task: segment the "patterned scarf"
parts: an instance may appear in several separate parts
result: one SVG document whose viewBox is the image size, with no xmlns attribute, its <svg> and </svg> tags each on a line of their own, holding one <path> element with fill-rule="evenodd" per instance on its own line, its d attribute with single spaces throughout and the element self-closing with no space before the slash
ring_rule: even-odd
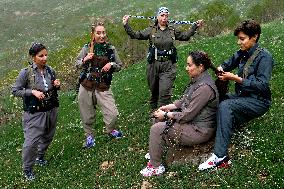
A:
<svg viewBox="0 0 284 189">
<path fill-rule="evenodd" d="M 95 43 L 94 46 L 94 52 L 96 56 L 107 56 L 107 50 L 110 48 L 110 44 L 108 43 Z"/>
</svg>

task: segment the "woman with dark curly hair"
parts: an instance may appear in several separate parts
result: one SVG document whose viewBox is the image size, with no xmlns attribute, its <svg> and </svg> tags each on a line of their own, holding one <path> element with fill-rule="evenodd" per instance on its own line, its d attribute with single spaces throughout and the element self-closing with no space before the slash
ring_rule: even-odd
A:
<svg viewBox="0 0 284 189">
<path fill-rule="evenodd" d="M 154 116 L 160 121 L 152 126 L 150 131 L 149 152 L 148 157 L 150 157 L 147 167 L 140 171 L 143 176 L 148 176 L 159 175 L 163 173 L 165 169 L 161 162 L 163 153 L 163 148 L 166 144 L 171 146 L 175 145 L 190 146 L 202 143 L 207 141 L 214 136 L 216 123 L 216 114 L 219 98 L 218 92 L 214 81 L 208 73 L 208 68 L 212 67 L 211 60 L 205 52 L 200 51 L 190 52 L 187 61 L 186 69 L 191 80 L 181 99 L 173 102 L 172 104 L 161 106 L 158 110 L 154 112 Z"/>
</svg>

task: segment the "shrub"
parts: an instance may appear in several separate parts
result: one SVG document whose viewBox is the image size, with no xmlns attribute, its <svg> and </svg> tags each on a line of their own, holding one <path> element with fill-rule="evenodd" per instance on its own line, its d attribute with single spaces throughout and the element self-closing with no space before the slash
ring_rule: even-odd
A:
<svg viewBox="0 0 284 189">
<path fill-rule="evenodd" d="M 239 14 L 238 14 L 234 8 L 226 4 L 224 1 L 220 0 L 216 0 L 209 3 L 202 8 L 202 9 L 198 12 L 194 14 L 198 14 L 198 19 L 203 18 L 205 21 L 206 27 L 204 27 L 204 32 L 209 36 L 215 36 L 225 31 L 232 29 L 240 20 Z M 193 17 L 197 17 L 197 15 L 193 15 Z"/>
<path fill-rule="evenodd" d="M 284 2 L 279 0 L 264 0 L 259 3 L 251 7 L 252 8 L 248 10 L 247 15 L 248 18 L 253 18 L 261 23 L 268 22 L 272 21 L 276 19 L 283 19 L 284 15 L 283 11 L 284 9 Z"/>
</svg>

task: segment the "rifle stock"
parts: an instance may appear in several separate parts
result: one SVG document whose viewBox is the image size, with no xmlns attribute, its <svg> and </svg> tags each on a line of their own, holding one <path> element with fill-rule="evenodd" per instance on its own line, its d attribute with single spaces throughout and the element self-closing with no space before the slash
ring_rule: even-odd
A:
<svg viewBox="0 0 284 189">
<path fill-rule="evenodd" d="M 95 35 L 94 31 L 92 31 L 91 36 L 90 46 L 89 53 L 93 53 L 94 51 L 94 45 Z"/>
</svg>

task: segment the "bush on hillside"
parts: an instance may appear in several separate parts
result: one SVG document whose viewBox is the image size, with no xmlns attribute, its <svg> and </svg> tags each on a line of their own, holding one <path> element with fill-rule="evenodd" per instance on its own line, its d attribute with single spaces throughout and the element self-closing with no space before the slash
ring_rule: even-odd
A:
<svg viewBox="0 0 284 189">
<path fill-rule="evenodd" d="M 205 25 L 204 30 L 205 34 L 212 37 L 217 35 L 225 31 L 231 30 L 231 29 L 235 27 L 236 23 L 237 23 L 241 20 L 240 19 L 239 15 L 234 8 L 228 5 L 222 0 L 216 0 L 209 3 L 199 10 L 199 12 L 194 13 L 193 17 L 200 19 L 202 19 L 201 18 L 205 20 Z"/>
<path fill-rule="evenodd" d="M 267 22 L 269 22 L 278 19 L 283 19 L 284 17 L 284 11 L 283 13 L 284 7 L 284 3 L 283 1 L 275 0 L 263 0 L 263 1 L 251 7 L 248 11 L 247 16 L 248 18 L 252 18 L 262 23 Z"/>
<path fill-rule="evenodd" d="M 110 39 L 109 39 L 111 43 L 112 44 L 117 48 L 119 55 L 125 66 L 131 65 L 132 64 L 138 62 L 146 57 L 146 52 L 148 41 L 143 41 L 139 40 L 131 39 L 124 30 L 122 23 L 116 23 L 106 22 L 107 32 Z M 145 28 L 149 25 L 149 21 L 143 20 L 134 19 L 132 20 L 131 18 L 130 23 L 131 27 L 136 31 L 137 30 L 141 30 Z"/>
</svg>

